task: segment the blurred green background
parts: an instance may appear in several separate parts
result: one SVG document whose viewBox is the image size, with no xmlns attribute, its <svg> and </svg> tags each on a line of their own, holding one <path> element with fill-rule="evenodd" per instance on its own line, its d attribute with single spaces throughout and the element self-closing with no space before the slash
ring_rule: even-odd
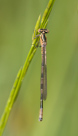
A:
<svg viewBox="0 0 78 136">
<path fill-rule="evenodd" d="M 8 120 L 3 136 L 62 136 L 78 136 L 78 0 L 56 0 L 53 7 L 51 14 L 49 18 L 49 22 L 47 28 L 51 31 L 47 35 L 47 74 L 48 78 L 47 80 L 48 84 L 47 93 L 48 91 L 47 99 L 44 103 L 44 110 L 43 121 L 41 122 L 38 121 L 39 114 L 40 100 L 40 83 L 41 61 L 41 51 L 39 47 L 33 59 L 21 86 L 20 92 L 16 100 Z M 40 13 L 42 15 L 49 1 L 50 0 L 21 0 L 0 0 L 0 118 L 3 112 L 10 93 L 12 87 L 18 71 L 24 63 L 31 46 L 32 39 L 32 35 L 34 30 L 34 27 Z"/>
</svg>

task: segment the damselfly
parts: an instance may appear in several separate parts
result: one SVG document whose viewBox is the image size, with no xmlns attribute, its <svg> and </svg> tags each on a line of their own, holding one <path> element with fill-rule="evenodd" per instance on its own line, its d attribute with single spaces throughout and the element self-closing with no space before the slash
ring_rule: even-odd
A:
<svg viewBox="0 0 78 136">
<path fill-rule="evenodd" d="M 40 104 L 39 120 L 40 121 L 44 120 L 43 119 L 43 99 L 46 100 L 47 94 L 47 71 L 46 58 L 46 51 L 47 39 L 45 35 L 45 34 L 49 32 L 49 30 L 45 29 L 40 29 L 37 31 L 41 34 L 37 36 L 40 36 L 40 41 L 41 47 L 40 45 L 41 49 L 41 56 L 42 60 L 41 67 L 41 86 L 40 84 L 41 88 L 40 86 L 41 91 Z"/>
</svg>

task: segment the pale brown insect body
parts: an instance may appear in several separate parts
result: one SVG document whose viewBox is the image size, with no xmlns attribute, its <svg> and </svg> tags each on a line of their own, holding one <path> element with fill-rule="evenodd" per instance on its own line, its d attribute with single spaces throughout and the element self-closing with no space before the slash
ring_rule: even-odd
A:
<svg viewBox="0 0 78 136">
<path fill-rule="evenodd" d="M 38 32 L 41 33 L 40 37 L 41 51 L 41 56 L 42 60 L 41 67 L 41 88 L 40 86 L 41 91 L 40 104 L 40 110 L 39 117 L 39 121 L 42 121 L 43 119 L 43 98 L 45 100 L 47 96 L 47 72 L 46 59 L 46 51 L 47 39 L 45 35 L 45 33 L 46 33 L 50 32 L 46 29 L 39 29 Z"/>
</svg>

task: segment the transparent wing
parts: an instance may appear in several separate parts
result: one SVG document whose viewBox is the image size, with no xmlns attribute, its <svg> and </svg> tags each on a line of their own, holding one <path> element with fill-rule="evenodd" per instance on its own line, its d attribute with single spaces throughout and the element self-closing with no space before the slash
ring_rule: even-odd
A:
<svg viewBox="0 0 78 136">
<path fill-rule="evenodd" d="M 45 48 L 44 61 L 45 61 L 44 66 L 44 84 L 43 95 L 43 99 L 46 100 L 47 96 L 47 71 L 46 58 L 46 46 Z"/>
</svg>

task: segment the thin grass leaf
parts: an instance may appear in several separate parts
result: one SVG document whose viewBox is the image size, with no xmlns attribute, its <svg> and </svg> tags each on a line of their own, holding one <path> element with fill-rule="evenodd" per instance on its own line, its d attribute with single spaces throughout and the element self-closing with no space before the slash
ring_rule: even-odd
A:
<svg viewBox="0 0 78 136">
<path fill-rule="evenodd" d="M 11 110 L 16 98 L 19 91 L 19 89 L 21 85 L 20 83 L 19 85 L 19 81 L 21 81 L 20 78 L 22 71 L 22 69 L 20 69 L 18 73 L 15 81 L 13 87 L 11 91 L 10 96 L 7 102 L 7 104 L 4 111 L 3 115 L 0 121 L 0 136 L 2 135 L 4 129 L 6 124 Z"/>
<path fill-rule="evenodd" d="M 56 0 L 50 0 L 47 6 L 47 7 L 44 12 L 41 22 L 40 28 L 44 28 L 45 25 L 48 19 L 52 9 L 53 5 L 55 1 Z"/>
</svg>

